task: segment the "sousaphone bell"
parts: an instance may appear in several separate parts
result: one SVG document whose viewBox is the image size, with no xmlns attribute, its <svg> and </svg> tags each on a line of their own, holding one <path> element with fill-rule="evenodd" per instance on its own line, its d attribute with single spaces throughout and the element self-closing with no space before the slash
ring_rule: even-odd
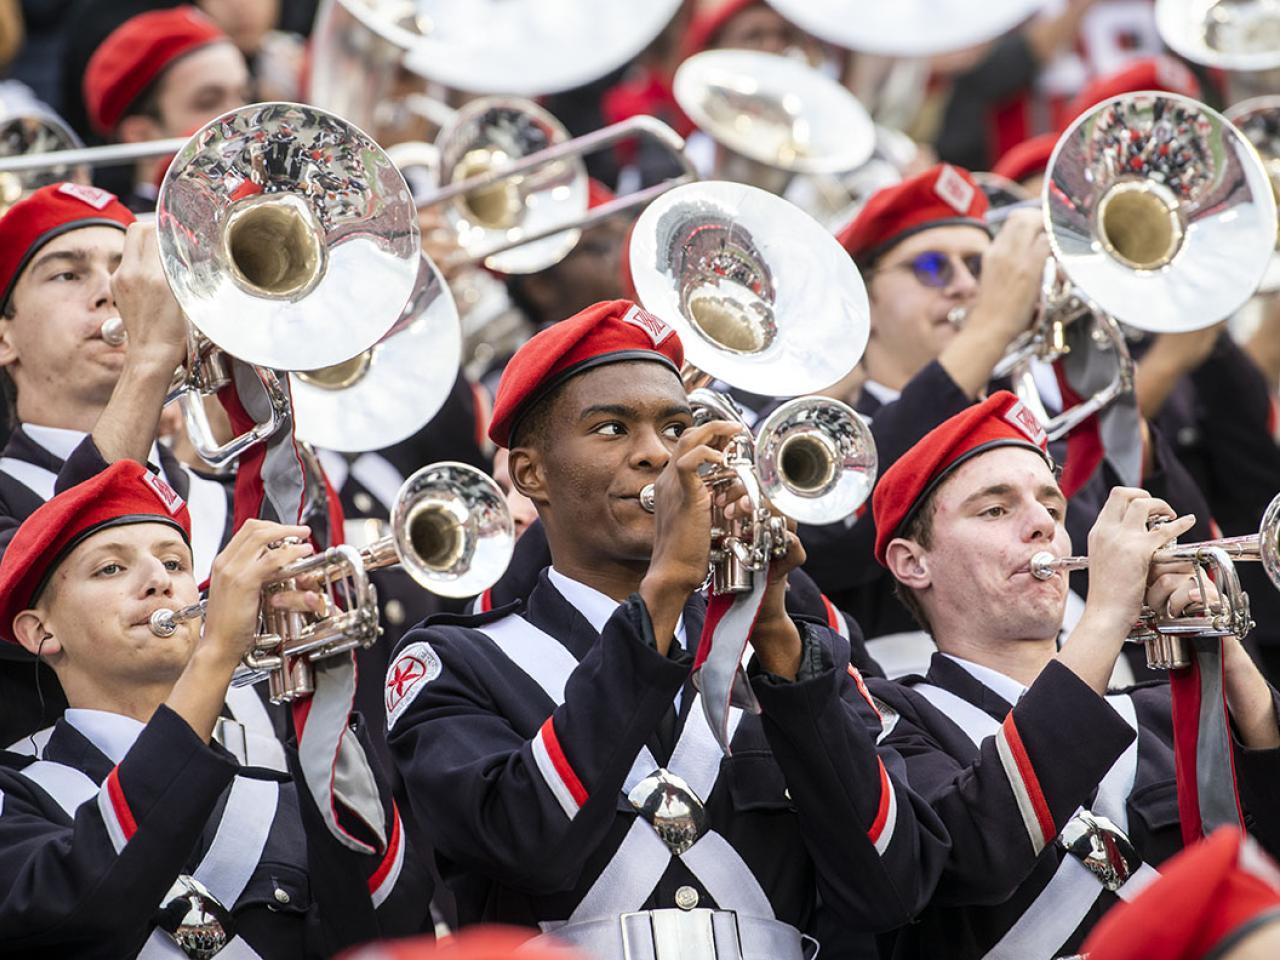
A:
<svg viewBox="0 0 1280 960">
<path fill-rule="evenodd" d="M 1231 106 L 1224 114 L 1248 139 L 1257 151 L 1269 174 L 1274 197 L 1280 200 L 1280 95 L 1270 95 L 1245 100 Z M 1273 255 L 1263 279 L 1258 288 L 1258 293 L 1273 293 L 1280 289 L 1280 234 L 1277 238 L 1277 255 Z"/>
</svg>

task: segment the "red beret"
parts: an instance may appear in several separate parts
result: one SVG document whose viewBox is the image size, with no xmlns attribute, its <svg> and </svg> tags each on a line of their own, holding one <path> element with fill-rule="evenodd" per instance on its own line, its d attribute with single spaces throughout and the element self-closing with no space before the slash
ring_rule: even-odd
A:
<svg viewBox="0 0 1280 960">
<path fill-rule="evenodd" d="M 491 925 L 480 925 L 466 928 L 438 941 L 433 937 L 413 938 L 372 944 L 341 955 L 339 960 L 505 960 L 517 956 L 523 960 L 586 960 L 585 955 L 567 946 L 557 945 L 532 945 L 528 942 L 537 934 L 537 930 Z"/>
<path fill-rule="evenodd" d="M 1198 101 L 1201 97 L 1201 86 L 1192 71 L 1181 62 L 1167 55 L 1139 59 L 1113 73 L 1096 79 L 1086 86 L 1069 105 L 1065 127 L 1092 107 L 1113 97 L 1141 91 L 1157 91 L 1182 95 Z"/>
<path fill-rule="evenodd" d="M 604 364 L 622 361 L 657 361 L 665 364 L 678 373 L 683 363 L 683 347 L 673 328 L 627 299 L 597 303 L 538 333 L 521 347 L 508 363 L 499 382 L 488 436 L 500 447 L 507 447 L 519 418 L 553 389 L 574 375 Z"/>
<path fill-rule="evenodd" d="M 684 35 L 681 47 L 683 60 L 707 49 L 714 43 L 722 29 L 736 16 L 751 7 L 764 5 L 764 0 L 718 0 L 695 15 Z"/>
<path fill-rule="evenodd" d="M 134 460 L 117 461 L 97 476 L 68 489 L 44 503 L 20 525 L 0 560 L 0 638 L 15 643 L 12 627 L 15 616 L 33 604 L 59 563 L 80 543 L 95 532 L 108 527 L 144 522 L 166 523 L 177 529 L 189 544 L 191 525 L 188 509 L 177 493 L 162 479 Z"/>
<path fill-rule="evenodd" d="M 616 194 L 605 184 L 593 177 L 588 177 L 588 209 L 594 209 L 616 199 Z"/>
<path fill-rule="evenodd" d="M 0 303 L 7 303 L 19 275 L 41 247 L 61 234 L 84 227 L 103 225 L 124 229 L 136 220 L 134 216 L 112 193 L 94 187 L 65 182 L 45 186 L 15 204 L 0 219 Z"/>
<path fill-rule="evenodd" d="M 88 120 L 99 134 L 110 135 L 131 105 L 166 67 L 183 55 L 214 42 L 230 39 L 215 23 L 190 5 L 147 12 L 130 18 L 114 30 L 97 48 L 88 62 L 83 78 L 83 93 Z"/>
<path fill-rule="evenodd" d="M 1015 182 L 1021 182 L 1031 177 L 1044 173 L 1059 138 L 1058 133 L 1046 133 L 1023 141 L 1006 151 L 992 169 L 992 172 Z"/>
<path fill-rule="evenodd" d="M 960 465 L 975 456 L 997 447 L 1018 446 L 1036 450 L 1051 464 L 1047 452 L 1047 435 L 1033 413 L 1012 393 L 1000 390 L 983 402 L 970 407 L 934 428 L 912 447 L 883 474 L 875 488 L 872 505 L 876 529 L 875 555 L 878 562 L 885 564 L 887 546 L 913 515 L 917 507 Z"/>
<path fill-rule="evenodd" d="M 940 164 L 925 172 L 902 182 L 882 189 L 873 194 L 853 222 L 837 235 L 837 239 L 855 260 L 864 264 L 876 258 L 894 244 L 923 229 L 956 224 L 967 224 L 986 230 L 985 216 L 989 206 L 987 198 L 966 170 L 946 164 Z"/>
<path fill-rule="evenodd" d="M 1193 960 L 1222 955 L 1236 943 L 1267 922 L 1280 922 L 1280 871 L 1255 842 L 1235 828 L 1222 827 L 1209 838 L 1181 852 L 1161 867 L 1162 877 L 1143 890 L 1131 902 L 1119 904 L 1104 917 L 1084 944 L 1083 953 L 1092 960 Z"/>
</svg>

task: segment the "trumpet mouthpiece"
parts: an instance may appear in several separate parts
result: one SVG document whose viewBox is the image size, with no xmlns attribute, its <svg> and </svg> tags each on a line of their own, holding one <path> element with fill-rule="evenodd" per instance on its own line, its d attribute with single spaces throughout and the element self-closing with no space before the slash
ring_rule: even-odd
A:
<svg viewBox="0 0 1280 960">
<path fill-rule="evenodd" d="M 656 503 L 655 488 L 653 484 L 648 484 L 640 490 L 639 501 L 642 508 L 651 514 L 655 511 Z"/>
<path fill-rule="evenodd" d="M 159 609 L 152 613 L 149 622 L 149 626 L 154 635 L 158 637 L 170 637 L 176 630 L 177 623 L 173 617 L 173 610 Z"/>
<path fill-rule="evenodd" d="M 122 319 L 116 315 L 103 321 L 100 332 L 102 339 L 111 346 L 121 346 L 127 341 L 127 333 Z"/>
<path fill-rule="evenodd" d="M 1046 551 L 1042 551 L 1033 555 L 1029 562 L 1029 570 L 1034 577 L 1041 580 L 1047 580 L 1057 572 L 1056 556 Z"/>
</svg>

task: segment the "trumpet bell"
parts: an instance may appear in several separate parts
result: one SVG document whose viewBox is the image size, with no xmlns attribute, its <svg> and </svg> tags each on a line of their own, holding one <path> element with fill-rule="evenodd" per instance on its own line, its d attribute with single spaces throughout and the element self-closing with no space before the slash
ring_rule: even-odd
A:
<svg viewBox="0 0 1280 960">
<path fill-rule="evenodd" d="M 326 111 L 293 103 L 261 103 L 226 113 L 197 132 L 175 158 L 162 184 L 157 205 L 158 238 L 165 270 L 178 302 L 192 323 L 215 344 L 247 363 L 284 370 L 310 370 L 345 361 L 372 346 L 399 317 L 417 278 L 420 245 L 416 210 L 402 176 L 380 148 L 360 130 Z"/>
<path fill-rule="evenodd" d="M 505 179 L 449 201 L 444 212 L 463 249 L 473 254 L 534 235 L 552 226 L 579 221 L 588 209 L 588 184 L 585 163 L 577 156 L 546 164 L 527 173 Z M 514 161 L 568 139 L 568 132 L 551 114 L 530 102 L 509 98 L 484 98 L 464 106 L 435 140 L 439 151 L 439 182 L 445 186 L 510 165 Z M 581 230 L 572 229 L 486 257 L 485 266 L 503 273 L 518 274 L 540 271 L 564 258 L 577 244 Z"/>
<path fill-rule="evenodd" d="M 852 93 L 840 84 L 790 57 L 742 50 L 710 50 L 688 57 L 676 71 L 673 88 L 676 101 L 695 124 L 730 151 L 770 168 L 801 174 L 829 174 L 850 171 L 868 161 L 876 145 L 876 129 L 867 111 Z"/>
<path fill-rule="evenodd" d="M 23 156 L 78 148 L 84 146 L 79 138 L 58 115 L 17 85 L 0 83 L 0 157 Z M 40 170 L 0 173 L 0 215 L 17 202 L 41 187 L 64 180 L 88 181 L 87 171 L 83 168 L 60 165 Z"/>
<path fill-rule="evenodd" d="M 831 234 L 796 206 L 756 187 L 726 182 L 703 182 L 676 187 L 649 205 L 635 224 L 630 247 L 630 265 L 635 289 L 646 309 L 670 323 L 680 335 L 689 364 L 740 389 L 769 396 L 787 396 L 817 391 L 841 379 L 861 358 L 869 333 L 869 307 L 865 286 L 850 258 Z"/>
<path fill-rule="evenodd" d="M 801 523 L 820 524 L 832 523 L 851 514 L 867 500 L 875 481 L 878 459 L 872 435 L 862 418 L 844 403 L 821 397 L 798 397 L 783 404 L 765 419 L 757 431 L 755 464 L 762 491 L 778 510 Z"/>
<path fill-rule="evenodd" d="M 406 13 L 400 29 L 402 37 L 410 25 L 418 35 L 408 44 L 404 64 L 410 70 L 446 86 L 476 93 L 533 96 L 581 87 L 630 61 L 654 40 L 675 15 L 681 0 L 648 0 L 644 3 L 596 3 L 580 0 L 403 0 L 393 7 Z"/>
<path fill-rule="evenodd" d="M 1043 6 L 1043 0 L 999 0 L 978 4 L 963 0 L 768 0 L 769 4 L 788 20 L 822 40 L 855 51 L 905 57 L 921 57 L 963 48 L 987 41 L 1007 31 L 1032 15 Z"/>
<path fill-rule="evenodd" d="M 452 295 L 435 265 L 423 254 L 415 289 L 398 322 L 372 347 L 346 361 L 319 370 L 294 372 L 290 377 L 297 439 L 318 447 L 346 452 L 383 449 L 406 439 L 427 425 L 444 404 L 456 379 L 461 356 L 462 342 L 458 311 Z"/>
<path fill-rule="evenodd" d="M 1268 95 L 1239 102 L 1225 111 L 1225 116 L 1247 137 L 1259 154 L 1269 175 L 1274 197 L 1280 202 L 1280 95 Z M 1277 255 L 1273 256 L 1259 288 L 1259 292 L 1268 293 L 1280 290 L 1280 233 L 1277 237 Z"/>
<path fill-rule="evenodd" d="M 1181 332 L 1206 327 L 1229 316 L 1252 296 L 1267 267 L 1276 241 L 1276 206 L 1266 169 L 1245 137 L 1221 115 L 1195 100 L 1173 95 L 1143 93 L 1107 100 L 1079 117 L 1060 138 L 1049 163 L 1044 192 L 1046 227 L 1055 258 L 1075 286 L 1085 291 L 1098 306 L 1127 325 L 1151 332 Z"/>
<path fill-rule="evenodd" d="M 496 582 L 509 563 L 514 543 L 514 528 L 502 490 L 490 477 L 473 467 L 457 462 L 442 462 L 423 467 L 408 478 L 397 495 L 391 519 L 396 552 L 404 569 L 424 588 L 441 596 L 466 597 L 478 594 Z"/>
<path fill-rule="evenodd" d="M 1156 27 L 1163 41 L 1180 55 L 1194 62 L 1224 70 L 1246 72 L 1270 70 L 1280 67 L 1280 4 L 1273 0 L 1157 0 L 1155 7 Z"/>
</svg>

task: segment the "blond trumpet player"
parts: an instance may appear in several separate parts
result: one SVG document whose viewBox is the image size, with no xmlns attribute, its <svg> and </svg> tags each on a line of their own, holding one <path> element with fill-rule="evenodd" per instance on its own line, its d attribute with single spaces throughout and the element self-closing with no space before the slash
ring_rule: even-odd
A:
<svg viewBox="0 0 1280 960">
<path fill-rule="evenodd" d="M 133 215 L 110 193 L 78 184 L 53 184 L 15 205 L 0 221 L 0 301 L 0 380 L 4 385 L 12 430 L 0 462 L 0 549 L 24 519 L 53 494 L 91 477 L 116 460 L 134 459 L 158 464 L 167 482 L 192 504 L 197 578 L 206 578 L 212 558 L 231 531 L 227 490 L 192 473 L 155 442 L 162 403 L 185 352 L 186 327 L 161 269 L 153 227 L 135 224 Z M 0 743 L 9 744 L 46 726 L 65 705 L 54 677 L 19 650 L 0 656 L 0 686 L 7 708 L 0 719 Z M 272 733 L 263 713 L 241 716 L 268 736 Z M 107 342 L 113 323 L 128 333 L 128 344 Z M 51 712 L 43 717 L 41 696 Z"/>
<path fill-rule="evenodd" d="M 927 672 L 893 683 L 873 680 L 870 689 L 896 719 L 884 740 L 907 756 L 908 775 L 947 826 L 953 846 L 932 903 L 897 938 L 894 956 L 1051 958 L 1074 952 L 1108 907 L 1135 895 L 1170 854 L 1224 822 L 1247 827 L 1274 852 L 1279 838 L 1276 801 L 1280 770 L 1277 698 L 1235 636 L 1197 641 L 1194 667 L 1170 673 L 1170 681 L 1108 691 L 1108 678 L 1143 605 L 1177 616 L 1215 596 L 1200 597 L 1190 567 L 1151 562 L 1156 551 L 1192 528 L 1193 516 L 1151 526 L 1151 519 L 1173 517 L 1171 506 L 1142 489 L 1113 488 L 1088 537 L 1090 585 L 1084 613 L 1059 650 L 1066 594 L 1065 576 L 1035 577 L 1030 559 L 1039 552 L 1068 555 L 1072 544 L 1063 521 L 1067 507 L 1036 419 L 1015 396 L 1001 391 L 934 428 L 883 475 L 875 494 L 876 554 L 937 645 Z"/>
<path fill-rule="evenodd" d="M 162 479 L 137 462 L 124 460 L 45 503 L 20 527 L 0 565 L 0 636 L 51 662 L 71 705 L 55 725 L 40 761 L 9 756 L 0 766 L 0 951 L 9 956 L 209 957 L 226 949 L 226 956 L 276 958 L 324 957 L 355 941 L 417 931 L 426 917 L 431 880 L 422 878 L 386 786 L 375 777 L 350 781 L 337 812 L 351 842 L 341 842 L 327 830 L 299 760 L 288 778 L 240 765 L 213 737 L 231 677 L 258 631 L 263 589 L 286 565 L 312 553 L 307 528 L 248 519 L 214 562 L 205 622 L 186 621 L 162 638 L 149 625 L 154 611 L 188 604 L 197 597 L 187 505 Z M 275 609 L 314 613 L 323 607 L 322 595 L 302 582 L 272 591 L 268 601 Z M 367 737 L 354 715 L 351 729 Z"/>
</svg>

